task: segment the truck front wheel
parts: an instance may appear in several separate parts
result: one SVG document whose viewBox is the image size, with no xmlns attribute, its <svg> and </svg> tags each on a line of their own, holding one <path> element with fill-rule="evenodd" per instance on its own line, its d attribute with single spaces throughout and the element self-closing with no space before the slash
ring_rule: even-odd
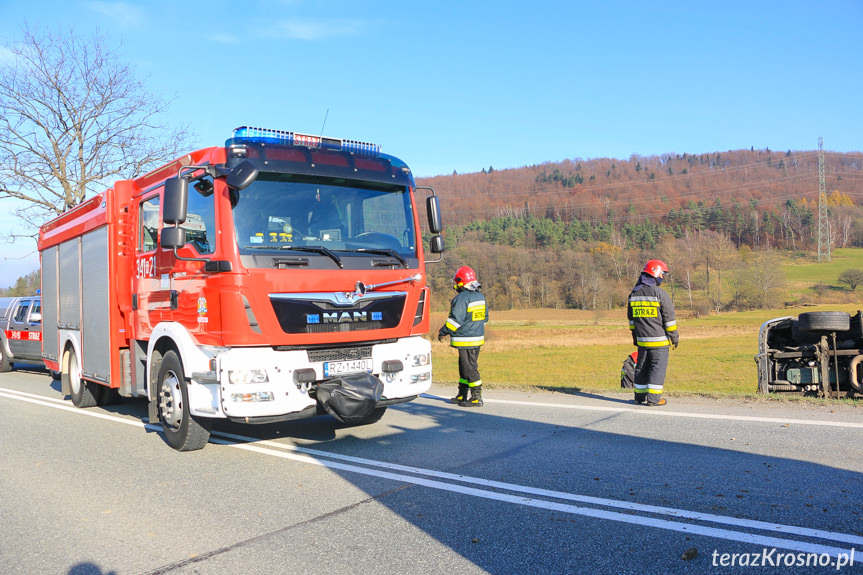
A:
<svg viewBox="0 0 863 575">
<path fill-rule="evenodd" d="M 208 420 L 200 420 L 191 415 L 188 394 L 188 390 L 181 362 L 175 350 L 169 350 L 163 355 L 158 377 L 158 410 L 167 443 L 177 451 L 191 451 L 201 449 L 207 444 L 210 434 Z"/>
</svg>

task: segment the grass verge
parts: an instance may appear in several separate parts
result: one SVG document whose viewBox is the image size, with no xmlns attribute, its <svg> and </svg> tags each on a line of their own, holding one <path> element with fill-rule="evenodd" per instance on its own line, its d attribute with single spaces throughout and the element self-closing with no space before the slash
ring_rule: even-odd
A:
<svg viewBox="0 0 863 575">
<path fill-rule="evenodd" d="M 487 341 L 478 361 L 485 386 L 553 390 L 571 393 L 619 391 L 621 363 L 633 350 L 624 311 L 601 314 L 576 310 L 521 310 L 492 313 L 487 330 Z M 665 388 L 669 395 L 694 394 L 713 396 L 754 396 L 757 388 L 756 355 L 759 328 L 764 321 L 780 316 L 796 315 L 802 311 L 837 310 L 856 312 L 856 305 L 806 307 L 799 309 L 730 313 L 680 321 L 681 345 L 671 353 Z M 446 344 L 435 341 L 433 345 L 434 381 L 441 384 L 456 383 L 458 379 L 457 352 Z M 444 314 L 432 314 L 433 334 L 445 319 Z"/>
</svg>

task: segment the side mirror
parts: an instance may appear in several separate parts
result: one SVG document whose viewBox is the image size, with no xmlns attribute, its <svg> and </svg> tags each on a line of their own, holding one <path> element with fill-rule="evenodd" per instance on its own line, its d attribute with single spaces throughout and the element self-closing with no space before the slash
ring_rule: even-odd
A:
<svg viewBox="0 0 863 575">
<path fill-rule="evenodd" d="M 250 161 L 244 161 L 233 168 L 226 178 L 226 184 L 233 190 L 241 190 L 247 187 L 257 178 L 259 171 Z"/>
<path fill-rule="evenodd" d="M 41 323 L 42 321 L 42 314 L 38 312 L 37 312 L 29 314 L 31 315 L 29 319 L 30 323 Z"/>
<path fill-rule="evenodd" d="M 163 202 L 162 217 L 164 224 L 171 225 L 181 224 L 185 222 L 187 212 L 188 196 L 188 182 L 185 178 L 179 177 L 166 180 L 163 195 Z"/>
<path fill-rule="evenodd" d="M 186 229 L 179 227 L 164 227 L 161 232 L 160 241 L 160 245 L 162 248 L 171 250 L 183 247 L 186 243 Z"/>
<path fill-rule="evenodd" d="M 444 252 L 445 247 L 443 238 L 439 235 L 435 235 L 429 239 L 429 248 L 431 253 L 435 253 L 439 254 Z"/>
<path fill-rule="evenodd" d="M 427 210 L 430 233 L 436 234 L 440 234 L 442 230 L 441 215 L 439 203 L 438 199 L 436 195 L 432 195 L 427 198 Z"/>
</svg>

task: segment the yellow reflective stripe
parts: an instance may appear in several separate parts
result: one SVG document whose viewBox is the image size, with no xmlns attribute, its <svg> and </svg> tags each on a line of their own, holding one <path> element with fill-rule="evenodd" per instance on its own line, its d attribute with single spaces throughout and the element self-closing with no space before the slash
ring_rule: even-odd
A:
<svg viewBox="0 0 863 575">
<path fill-rule="evenodd" d="M 676 324 L 670 326 L 666 324 L 666 331 L 672 332 L 670 331 L 675 331 L 678 329 Z"/>
<path fill-rule="evenodd" d="M 479 380 L 475 382 L 467 382 L 468 387 L 478 387 L 482 385 L 482 380 Z"/>
<path fill-rule="evenodd" d="M 660 302 L 656 301 L 640 301 L 630 300 L 630 307 L 660 307 Z"/>
<path fill-rule="evenodd" d="M 472 338 L 455 338 L 451 337 L 451 346 L 456 347 L 472 347 L 479 346 L 484 344 L 484 337 Z"/>
<path fill-rule="evenodd" d="M 455 331 L 461 326 L 451 318 L 450 318 L 446 321 L 445 325 L 449 330 Z"/>
<path fill-rule="evenodd" d="M 648 388 L 647 393 L 654 394 L 662 394 L 663 392 L 664 391 L 660 388 L 661 389 L 649 389 Z"/>
<path fill-rule="evenodd" d="M 660 342 L 658 341 L 644 341 L 638 340 L 636 344 L 640 347 L 664 347 L 669 346 L 669 342 L 666 338 L 665 340 Z"/>
</svg>

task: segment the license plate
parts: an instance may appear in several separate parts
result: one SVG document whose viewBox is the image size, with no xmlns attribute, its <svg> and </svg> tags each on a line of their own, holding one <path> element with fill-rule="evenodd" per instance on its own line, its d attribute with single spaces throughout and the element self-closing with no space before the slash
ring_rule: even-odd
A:
<svg viewBox="0 0 863 575">
<path fill-rule="evenodd" d="M 345 374 L 367 372 L 371 372 L 373 367 L 373 362 L 371 358 L 365 359 L 337 362 L 326 362 L 323 364 L 324 370 L 324 377 L 331 377 Z"/>
</svg>

